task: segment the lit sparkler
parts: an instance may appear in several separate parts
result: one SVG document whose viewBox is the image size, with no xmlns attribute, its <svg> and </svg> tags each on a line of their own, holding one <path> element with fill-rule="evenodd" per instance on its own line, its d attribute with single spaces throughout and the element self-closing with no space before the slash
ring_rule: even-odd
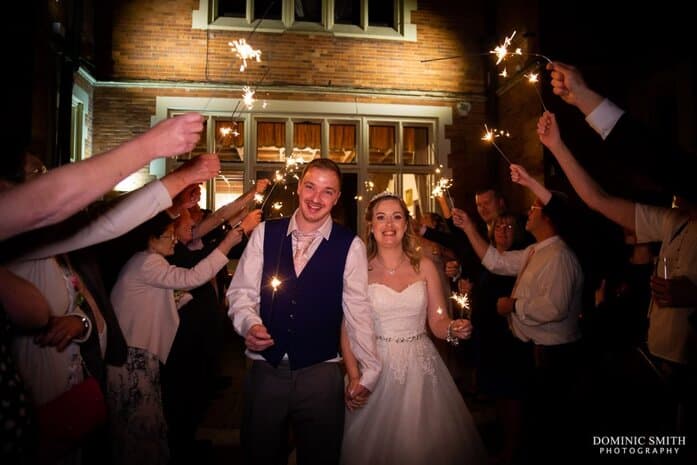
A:
<svg viewBox="0 0 697 465">
<path fill-rule="evenodd" d="M 289 177 L 299 180 L 298 172 L 301 166 L 304 162 L 304 159 L 300 156 L 295 157 L 291 156 L 286 159 L 286 166 L 283 171 L 275 170 L 274 183 L 262 202 L 260 208 L 263 209 L 277 185 L 282 184 L 287 188 L 286 184 Z"/>
<path fill-rule="evenodd" d="M 547 109 L 545 105 L 540 92 L 537 86 L 537 83 L 539 83 L 539 74 L 537 73 L 532 73 L 532 72 L 528 74 L 523 75 L 528 79 L 528 82 L 532 84 L 537 94 L 544 111 L 545 111 L 546 113 Z"/>
<path fill-rule="evenodd" d="M 523 52 L 521 48 L 516 48 L 513 52 L 509 52 L 508 48 L 512 45 L 512 41 L 516 34 L 515 29 L 510 37 L 505 37 L 503 44 L 499 45 L 488 53 L 493 54 L 497 57 L 496 65 L 498 65 L 509 57 L 509 55 L 528 56 L 534 56 L 544 58 L 548 63 L 552 63 L 551 59 L 541 54 L 535 53 Z"/>
<path fill-rule="evenodd" d="M 449 299 L 453 300 L 459 308 L 459 318 L 470 319 L 471 312 L 471 308 L 468 294 L 464 294 L 453 292 Z"/>
<path fill-rule="evenodd" d="M 256 101 L 254 98 L 255 91 L 251 89 L 252 88 L 248 86 L 244 86 L 242 90 L 243 90 L 243 92 L 242 99 L 244 104 L 247 108 L 249 110 L 253 109 L 254 105 Z"/>
<path fill-rule="evenodd" d="M 510 165 L 512 162 L 498 146 L 495 142 L 495 138 L 503 136 L 510 137 L 510 133 L 500 130 L 494 129 L 490 130 L 485 123 L 485 133 L 481 140 L 488 142 L 490 142 L 499 153 Z"/>
<path fill-rule="evenodd" d="M 253 49 L 250 44 L 249 45 L 243 37 L 241 39 L 227 43 L 232 47 L 232 51 L 236 53 L 236 56 L 242 60 L 242 63 L 240 67 L 240 72 L 244 72 L 247 67 L 247 60 L 255 60 L 260 63 L 262 51 Z"/>
<path fill-rule="evenodd" d="M 273 276 L 271 280 L 270 284 L 273 289 L 274 293 L 278 288 L 282 283 L 282 282 L 277 276 Z"/>
</svg>

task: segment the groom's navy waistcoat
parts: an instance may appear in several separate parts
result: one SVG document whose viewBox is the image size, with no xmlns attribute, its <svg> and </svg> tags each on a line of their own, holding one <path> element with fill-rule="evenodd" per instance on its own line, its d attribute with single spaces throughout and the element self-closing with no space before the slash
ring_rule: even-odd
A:
<svg viewBox="0 0 697 465">
<path fill-rule="evenodd" d="M 321 243 L 298 278 L 295 274 L 291 238 L 287 233 L 290 217 L 279 220 L 267 221 L 265 225 L 264 248 L 264 262 L 260 292 L 261 298 L 260 315 L 275 344 L 261 353 L 268 362 L 276 367 L 287 352 L 292 370 L 300 369 L 336 357 L 339 349 L 341 323 L 343 318 L 342 299 L 344 270 L 349 249 L 355 234 L 334 222 L 328 241 L 320 237 Z M 270 283 L 275 276 L 282 282 L 275 292 Z"/>
</svg>

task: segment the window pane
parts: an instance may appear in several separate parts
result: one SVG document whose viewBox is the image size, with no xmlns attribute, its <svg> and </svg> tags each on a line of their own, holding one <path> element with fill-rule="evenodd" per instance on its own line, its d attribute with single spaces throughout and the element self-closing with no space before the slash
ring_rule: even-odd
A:
<svg viewBox="0 0 697 465">
<path fill-rule="evenodd" d="M 176 158 L 177 161 L 185 161 L 194 157 L 208 152 L 207 143 L 207 139 L 208 119 L 206 118 L 203 122 L 203 130 L 200 138 L 195 148 L 191 152 L 178 155 Z M 177 116 L 177 114 L 172 114 L 172 116 Z"/>
<path fill-rule="evenodd" d="M 422 214 L 430 210 L 429 201 L 433 185 L 433 175 L 429 174 L 414 174 L 406 173 L 402 175 L 403 197 L 412 217 L 415 217 L 415 209 L 417 205 L 420 206 Z"/>
<path fill-rule="evenodd" d="M 369 1 L 368 16 L 368 20 L 369 26 L 394 27 L 395 23 L 394 18 L 394 1 Z"/>
<path fill-rule="evenodd" d="M 330 124 L 329 129 L 329 150 L 328 157 L 338 163 L 356 163 L 356 126 L 353 124 Z"/>
<path fill-rule="evenodd" d="M 218 6 L 217 13 L 218 17 L 227 17 L 246 18 L 246 0 L 218 0 Z"/>
<path fill-rule="evenodd" d="M 368 178 L 364 184 L 363 189 L 363 199 L 366 203 L 370 201 L 374 195 L 386 191 L 395 192 L 396 178 L 396 174 L 392 173 L 378 172 L 368 172 Z"/>
<path fill-rule="evenodd" d="M 224 161 L 240 161 L 244 160 L 244 122 L 240 121 L 235 122 L 228 120 L 216 120 L 215 125 L 216 129 L 215 134 L 215 143 L 213 150 L 218 153 L 220 159 Z"/>
<path fill-rule="evenodd" d="M 234 200 L 244 193 L 244 172 L 239 170 L 223 169 L 221 173 L 214 178 L 214 184 L 213 207 L 216 209 Z"/>
<path fill-rule="evenodd" d="M 282 12 L 282 6 L 283 2 L 279 0 L 254 0 L 254 13 L 253 20 L 262 19 L 269 19 L 280 20 Z"/>
<path fill-rule="evenodd" d="M 263 122 L 261 121 L 257 123 L 257 160 L 261 162 L 272 162 L 285 161 L 285 122 Z"/>
<path fill-rule="evenodd" d="M 295 0 L 294 4 L 295 12 L 295 19 L 298 21 L 317 22 L 321 22 L 322 12 L 322 0 Z"/>
<path fill-rule="evenodd" d="M 347 24 L 360 26 L 360 0 L 335 0 L 334 13 L 334 22 L 337 24 Z"/>
<path fill-rule="evenodd" d="M 371 125 L 369 128 L 369 164 L 395 164 L 395 130 L 394 126 L 375 126 Z"/>
<path fill-rule="evenodd" d="M 432 164 L 431 153 L 429 142 L 429 131 L 427 127 L 412 127 L 404 126 L 403 153 L 403 163 L 409 165 L 417 164 L 422 165 Z"/>
<path fill-rule="evenodd" d="M 293 130 L 293 157 L 301 156 L 306 163 L 315 158 L 319 158 L 321 154 L 321 123 L 314 123 L 305 122 L 301 123 L 294 123 Z"/>
</svg>

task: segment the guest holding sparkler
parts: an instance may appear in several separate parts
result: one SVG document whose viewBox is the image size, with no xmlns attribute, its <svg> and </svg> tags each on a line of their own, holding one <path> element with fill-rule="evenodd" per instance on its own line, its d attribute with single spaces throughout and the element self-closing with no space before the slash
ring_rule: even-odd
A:
<svg viewBox="0 0 697 465">
<path fill-rule="evenodd" d="M 629 231 L 635 232 L 638 242 L 658 241 L 662 243 L 659 258 L 660 267 L 651 279 L 652 298 L 649 311 L 648 349 L 655 358 L 658 367 L 673 390 L 679 403 L 678 432 L 689 435 L 695 431 L 695 417 L 694 394 L 697 384 L 694 368 L 697 357 L 697 330 L 695 326 L 695 315 L 697 311 L 697 195 L 689 191 L 679 198 L 677 208 L 656 207 L 637 203 L 610 195 L 592 179 L 576 160 L 561 138 L 556 119 L 552 113 L 545 113 L 538 122 L 538 134 L 542 143 L 548 147 L 566 174 L 575 190 L 586 204 Z"/>
<path fill-rule="evenodd" d="M 406 204 L 391 192 L 384 192 L 371 199 L 366 212 L 368 227 L 368 290 L 376 326 L 378 352 L 385 365 L 367 407 L 357 399 L 346 399 L 348 408 L 341 462 L 346 465 L 361 464 L 482 464 L 486 462 L 486 454 L 473 420 L 447 369 L 426 333 L 426 323 L 435 336 L 452 342 L 471 337 L 472 326 L 468 320 L 452 319 L 448 316 L 438 272 L 430 258 L 422 256 L 417 249 L 417 240 Z M 342 344 L 350 381 L 359 375 L 359 370 L 347 344 Z"/>
<path fill-rule="evenodd" d="M 553 93 L 561 97 L 563 101 L 578 108 L 583 114 L 587 122 L 603 139 L 606 152 L 642 172 L 673 192 L 693 198 L 697 197 L 693 173 L 697 170 L 697 156 L 693 153 L 687 153 L 677 148 L 660 135 L 650 130 L 607 98 L 588 87 L 579 70 L 572 66 L 558 62 L 548 63 L 547 68 L 550 72 Z"/>
<path fill-rule="evenodd" d="M 352 379 L 346 390 L 345 396 L 355 401 L 364 401 L 376 387 L 381 365 L 376 352 L 374 331 L 367 291 L 367 262 L 364 243 L 350 231 L 332 221 L 331 212 L 341 193 L 341 173 L 337 165 L 329 159 L 317 158 L 306 165 L 297 187 L 299 207 L 291 217 L 262 223 L 255 229 L 241 258 L 228 292 L 231 317 L 236 331 L 245 338 L 248 356 L 253 362 L 245 383 L 241 442 L 246 463 L 279 464 L 287 462 L 289 427 L 294 433 L 298 464 L 338 464 L 344 425 L 344 384 L 338 351 L 343 320 L 352 351 L 360 362 L 361 372 L 359 379 Z"/>
<path fill-rule="evenodd" d="M 566 222 L 565 196 L 554 194 L 528 175 L 521 166 L 513 164 L 511 168 L 512 179 L 530 188 L 537 197 L 530 209 L 526 228 L 538 242 L 522 250 L 500 252 L 478 234 L 475 226 L 463 210 L 453 209 L 453 220 L 466 234 L 483 265 L 494 273 L 518 277 L 509 297 L 500 297 L 496 303 L 497 313 L 507 317 L 514 335 L 522 341 L 531 343 L 534 356 L 533 384 L 531 393 L 534 410 L 532 430 L 545 439 L 544 445 L 534 438 L 533 461 L 568 459 L 565 450 L 576 437 L 573 431 L 576 426 L 572 420 L 577 403 L 575 390 L 578 364 L 581 353 L 578 319 L 582 305 L 583 272 L 575 255 L 559 235 Z"/>
</svg>

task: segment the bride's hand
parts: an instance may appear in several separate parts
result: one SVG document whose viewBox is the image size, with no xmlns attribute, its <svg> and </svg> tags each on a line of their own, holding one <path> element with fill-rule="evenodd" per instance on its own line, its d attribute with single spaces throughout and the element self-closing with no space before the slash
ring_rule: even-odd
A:
<svg viewBox="0 0 697 465">
<path fill-rule="evenodd" d="M 462 319 L 456 319 L 451 324 L 451 333 L 455 336 L 460 339 L 469 339 L 472 334 L 472 326 L 470 320 Z"/>
<path fill-rule="evenodd" d="M 360 384 L 360 378 L 350 379 L 345 391 L 345 401 L 347 408 L 351 411 L 364 406 L 367 402 L 370 392 L 369 390 Z"/>
</svg>

